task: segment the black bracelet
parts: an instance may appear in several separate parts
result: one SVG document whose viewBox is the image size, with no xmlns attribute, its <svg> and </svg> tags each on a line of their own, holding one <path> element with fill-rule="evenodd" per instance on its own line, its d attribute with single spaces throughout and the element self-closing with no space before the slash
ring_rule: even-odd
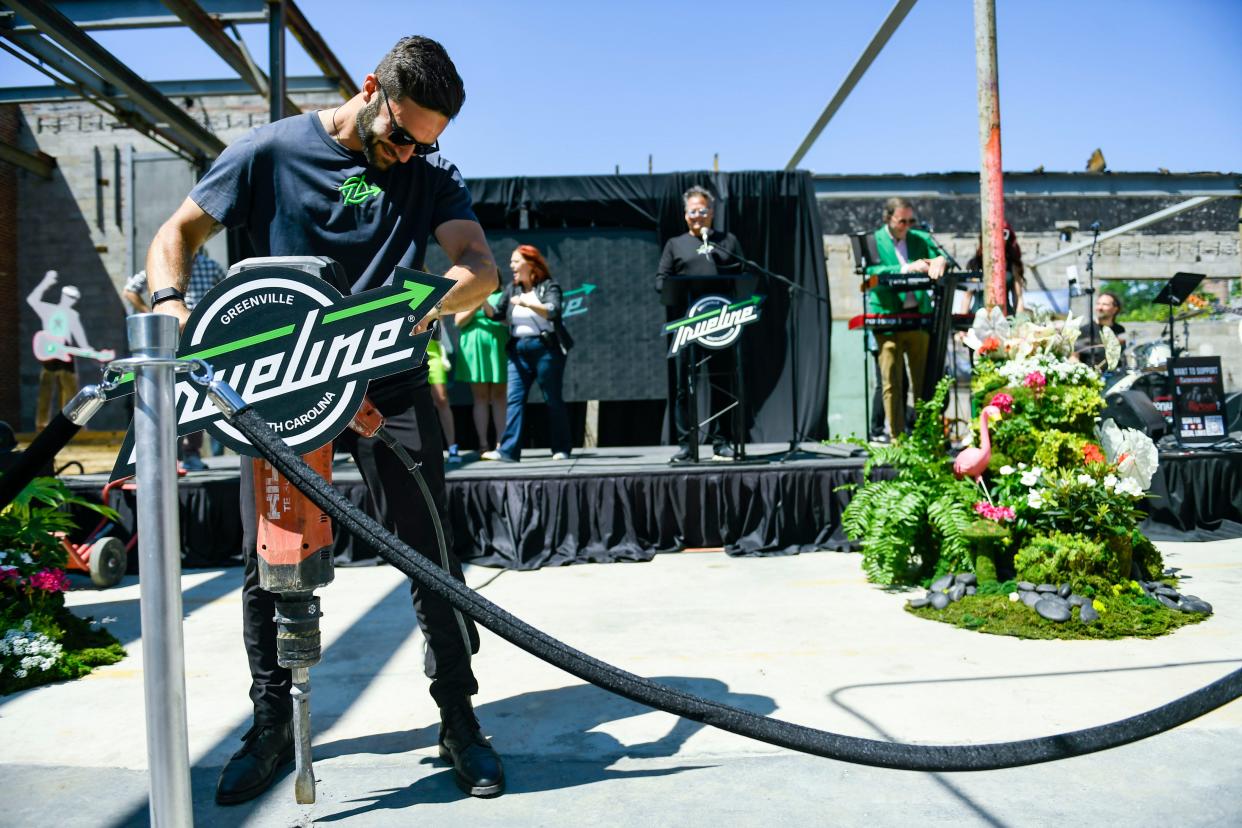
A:
<svg viewBox="0 0 1242 828">
<path fill-rule="evenodd" d="M 161 302 L 173 299 L 184 302 L 185 294 L 180 290 L 174 287 L 169 287 L 155 291 L 151 296 L 151 307 L 153 308 Z"/>
</svg>

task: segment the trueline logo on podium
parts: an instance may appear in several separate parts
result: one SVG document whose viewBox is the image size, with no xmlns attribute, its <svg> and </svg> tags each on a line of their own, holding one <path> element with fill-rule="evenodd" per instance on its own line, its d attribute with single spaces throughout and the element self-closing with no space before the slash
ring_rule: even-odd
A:
<svg viewBox="0 0 1242 828">
<path fill-rule="evenodd" d="M 183 332 L 177 354 L 180 359 L 198 358 L 210 363 L 216 376 L 235 389 L 288 445 L 304 453 L 330 442 L 346 427 L 359 408 L 369 381 L 413 368 L 423 362 L 430 333 L 414 334 L 414 326 L 443 298 L 453 281 L 399 266 L 390 285 L 345 297 L 328 281 L 306 272 L 306 262 L 332 269 L 335 263 L 296 257 L 303 267 L 281 267 L 278 258 L 241 270 L 215 286 L 193 310 Z M 178 437 L 204 429 L 239 454 L 258 455 L 245 438 L 224 420 L 201 386 L 179 373 L 175 388 Z M 112 475 L 113 479 L 134 473 L 133 430 L 128 433 Z M 132 377 L 126 377 L 109 398 L 133 392 Z"/>
<path fill-rule="evenodd" d="M 753 295 L 744 300 L 733 302 L 722 296 L 710 295 L 699 298 L 689 309 L 685 318 L 664 325 L 664 333 L 673 335 L 668 356 L 672 357 L 689 345 L 696 344 L 715 349 L 722 349 L 731 346 L 741 334 L 742 328 L 759 320 L 759 307 L 765 297 Z"/>
</svg>

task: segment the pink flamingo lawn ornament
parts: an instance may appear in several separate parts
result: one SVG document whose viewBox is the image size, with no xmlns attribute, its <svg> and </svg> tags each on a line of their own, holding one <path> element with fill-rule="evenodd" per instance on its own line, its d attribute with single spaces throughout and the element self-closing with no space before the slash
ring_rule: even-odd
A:
<svg viewBox="0 0 1242 828">
<path fill-rule="evenodd" d="M 1000 409 L 992 404 L 983 408 L 980 414 L 980 423 L 981 443 L 980 447 L 969 447 L 961 451 L 954 461 L 953 468 L 955 475 L 959 478 L 969 476 L 987 493 L 981 479 L 990 462 L 991 455 L 990 436 L 988 426 L 989 419 L 999 420 L 1002 413 Z"/>
</svg>

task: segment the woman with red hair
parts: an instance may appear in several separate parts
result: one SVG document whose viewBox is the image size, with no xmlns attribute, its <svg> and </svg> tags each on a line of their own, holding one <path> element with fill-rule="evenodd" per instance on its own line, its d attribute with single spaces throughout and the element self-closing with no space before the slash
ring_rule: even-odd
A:
<svg viewBox="0 0 1242 828">
<path fill-rule="evenodd" d="M 516 462 L 520 460 L 524 434 L 524 407 L 530 388 L 537 381 L 547 403 L 551 446 L 554 460 L 568 459 L 571 451 L 568 416 L 562 392 L 564 370 L 567 354 L 573 343 L 562 321 L 562 290 L 551 277 L 547 262 L 536 247 L 524 244 L 517 247 L 509 260 L 514 280 L 506 286 L 494 309 L 489 303 L 482 306 L 487 316 L 505 319 L 510 327 L 506 424 L 498 449 L 482 453 L 482 459 Z"/>
</svg>

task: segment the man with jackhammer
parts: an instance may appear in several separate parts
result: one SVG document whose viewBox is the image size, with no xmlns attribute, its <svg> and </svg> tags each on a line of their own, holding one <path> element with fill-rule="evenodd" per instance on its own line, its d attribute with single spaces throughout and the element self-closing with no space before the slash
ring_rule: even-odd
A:
<svg viewBox="0 0 1242 828">
<path fill-rule="evenodd" d="M 438 139 L 464 103 L 464 86 L 451 59 L 438 42 L 418 36 L 402 38 L 363 81 L 360 93 L 336 108 L 290 117 L 254 130 L 227 148 L 154 238 L 146 264 L 154 309 L 187 320 L 184 298 L 192 253 L 219 227 L 244 228 L 257 256 L 312 255 L 331 257 L 343 266 L 355 293 L 385 284 L 397 265 L 422 270 L 430 232 L 454 264 L 444 276 L 457 282 L 431 316 L 474 308 L 497 288 L 497 269 L 459 171 L 439 153 Z M 244 638 L 251 668 L 254 723 L 220 775 L 215 801 L 229 805 L 250 800 L 269 788 L 283 766 L 293 761 L 291 673 L 278 665 L 273 593 L 260 589 L 256 563 L 253 477 L 244 463 L 242 471 L 245 576 L 243 592 Z M 469 617 L 461 624 L 450 604 L 412 582 L 413 605 L 427 642 L 425 667 L 440 714 L 439 754 L 453 765 L 457 786 L 473 796 L 499 796 L 505 785 L 501 761 L 481 731 L 470 700 L 479 689 L 470 662 L 479 645 L 478 631 Z M 368 395 L 387 420 L 387 427 L 421 466 L 447 530 L 440 429 L 424 365 L 372 383 Z M 428 508 L 399 458 L 378 440 L 359 438 L 347 430 L 341 440 L 352 450 L 385 523 L 407 544 L 439 565 L 440 555 Z M 449 567 L 455 578 L 463 579 L 460 563 L 453 559 Z"/>
</svg>

